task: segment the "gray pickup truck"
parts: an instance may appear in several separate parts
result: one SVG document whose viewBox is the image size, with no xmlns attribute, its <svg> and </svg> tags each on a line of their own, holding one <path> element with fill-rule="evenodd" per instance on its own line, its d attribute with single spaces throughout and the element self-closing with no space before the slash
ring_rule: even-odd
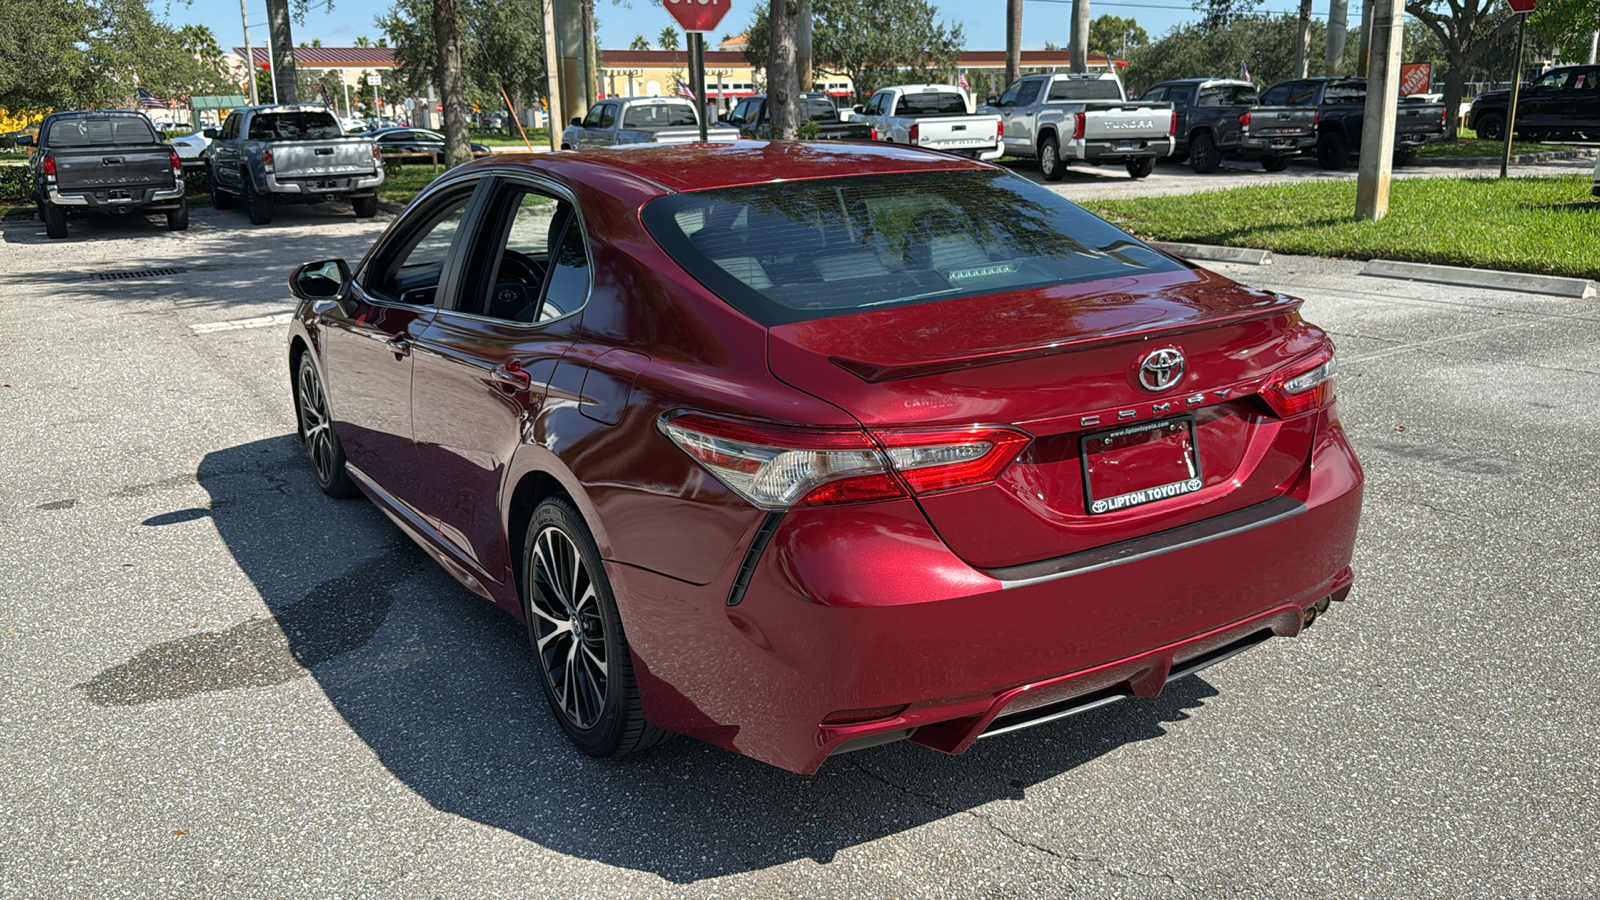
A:
<svg viewBox="0 0 1600 900">
<path fill-rule="evenodd" d="M 357 217 L 371 217 L 377 212 L 377 187 L 383 183 L 384 173 L 376 144 L 367 137 L 346 137 L 338 119 L 324 106 L 252 106 L 233 111 L 219 129 L 208 129 L 203 133 L 213 141 L 206 151 L 215 208 L 229 209 L 237 202 L 245 207 L 253 224 L 270 224 L 275 203 L 349 199 Z"/>
<path fill-rule="evenodd" d="M 1155 160 L 1173 153 L 1175 120 L 1170 102 L 1127 101 L 1120 79 L 1109 73 L 1034 74 L 1015 80 L 999 98 L 991 97 L 984 111 L 1001 115 L 1007 154 L 1038 158 L 1045 180 L 1061 180 L 1070 161 L 1084 161 L 1097 165 L 1108 162 L 1122 162 L 1133 179 L 1145 178 L 1153 171 Z"/>
<path fill-rule="evenodd" d="M 561 149 L 579 149 L 648 143 L 685 143 L 699 140 L 699 123 L 692 100 L 674 97 L 631 97 L 606 99 L 592 106 L 585 117 L 572 119 L 562 136 Z M 730 141 L 739 139 L 737 128 L 713 126 L 707 129 L 707 141 Z"/>
<path fill-rule="evenodd" d="M 112 215 L 164 212 L 171 231 L 186 230 L 189 220 L 180 160 L 172 147 L 160 140 L 147 117 L 135 111 L 75 111 L 50 114 L 41 124 L 36 147 L 27 164 L 40 216 L 51 239 L 66 238 L 68 209 Z M 24 137 L 19 142 L 24 146 L 35 146 L 33 137 Z"/>
</svg>

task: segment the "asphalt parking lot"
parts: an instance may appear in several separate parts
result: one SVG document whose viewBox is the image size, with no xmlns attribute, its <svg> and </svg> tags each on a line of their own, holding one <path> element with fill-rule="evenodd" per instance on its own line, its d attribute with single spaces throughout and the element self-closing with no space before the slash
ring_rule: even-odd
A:
<svg viewBox="0 0 1600 900">
<path fill-rule="evenodd" d="M 0 736 L 0 896 L 1108 897 L 1568 897 L 1600 895 L 1600 711 L 1592 608 L 1599 599 L 1600 303 L 1364 278 L 1355 263 L 1282 257 L 1270 268 L 1217 266 L 1234 279 L 1306 297 L 1305 315 L 1335 333 L 1341 352 L 1340 409 L 1369 474 L 1354 593 L 1298 639 L 1273 641 L 1146 700 L 1133 700 L 947 756 L 903 743 L 837 758 L 806 779 L 682 738 L 620 765 L 579 755 L 547 716 L 521 626 L 458 586 L 368 503 L 321 496 L 295 442 L 283 340 L 287 271 L 301 260 L 360 255 L 386 223 L 328 209 L 284 208 L 273 227 L 251 228 L 240 213 L 196 209 L 188 233 L 134 220 L 76 224 L 68 240 L 48 242 L 38 221 L 0 225 Z"/>
</svg>

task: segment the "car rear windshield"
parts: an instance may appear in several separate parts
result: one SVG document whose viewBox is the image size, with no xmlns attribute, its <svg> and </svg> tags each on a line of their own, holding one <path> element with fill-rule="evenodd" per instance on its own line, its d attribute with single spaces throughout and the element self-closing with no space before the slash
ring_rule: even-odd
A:
<svg viewBox="0 0 1600 900">
<path fill-rule="evenodd" d="M 896 116 L 964 115 L 967 111 L 964 97 L 960 94 L 952 91 L 946 92 L 928 90 L 904 94 L 896 108 Z"/>
<path fill-rule="evenodd" d="M 631 106 L 624 112 L 623 129 L 656 130 L 674 127 L 694 127 L 698 125 L 692 105 L 687 103 L 651 103 L 651 104 Z"/>
<path fill-rule="evenodd" d="M 1019 176 L 995 171 L 942 171 L 779 182 L 668 195 L 645 206 L 642 221 L 659 242 L 687 271 L 740 311 L 767 326 L 847 314 L 856 311 L 1181 269 L 1179 264 L 1058 195 Z"/>
<path fill-rule="evenodd" d="M 252 119 L 248 137 L 252 140 L 325 140 L 342 138 L 344 134 L 337 121 L 329 112 L 283 112 L 258 114 Z"/>
<path fill-rule="evenodd" d="M 1117 82 L 1109 78 L 1096 78 L 1090 79 L 1076 78 L 1074 79 L 1058 79 L 1051 85 L 1047 101 L 1113 100 L 1118 101 L 1123 99 Z"/>
<path fill-rule="evenodd" d="M 58 120 L 51 123 L 41 143 L 49 146 L 66 148 L 77 147 L 151 144 L 160 143 L 149 123 L 141 114 L 110 117 L 93 117 Z"/>
</svg>

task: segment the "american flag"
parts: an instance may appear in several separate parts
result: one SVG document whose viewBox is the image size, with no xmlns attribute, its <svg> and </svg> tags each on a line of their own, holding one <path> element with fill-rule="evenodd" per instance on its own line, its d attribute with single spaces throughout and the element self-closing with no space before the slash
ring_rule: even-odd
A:
<svg viewBox="0 0 1600 900">
<path fill-rule="evenodd" d="M 970 89 L 969 84 L 964 72 L 958 72 L 958 87 L 963 92 L 968 92 Z"/>
<path fill-rule="evenodd" d="M 169 103 L 156 97 L 149 91 L 140 87 L 136 92 L 138 107 L 145 109 L 155 108 L 164 109 L 169 108 Z"/>
<path fill-rule="evenodd" d="M 677 96 L 689 99 L 695 99 L 695 95 L 691 88 L 682 81 L 677 79 L 677 86 L 676 90 Z"/>
<path fill-rule="evenodd" d="M 1245 61 L 1241 61 L 1240 79 L 1248 82 L 1252 81 Z"/>
</svg>

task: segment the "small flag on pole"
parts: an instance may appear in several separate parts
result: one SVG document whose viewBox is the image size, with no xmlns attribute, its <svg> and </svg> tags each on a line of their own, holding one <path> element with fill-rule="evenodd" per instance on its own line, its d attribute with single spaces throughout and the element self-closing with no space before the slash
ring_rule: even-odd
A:
<svg viewBox="0 0 1600 900">
<path fill-rule="evenodd" d="M 968 92 L 970 89 L 968 80 L 963 72 L 958 72 L 958 87 L 963 92 Z"/>
<path fill-rule="evenodd" d="M 170 108 L 167 101 L 157 98 L 149 91 L 140 87 L 136 92 L 138 107 L 146 109 L 156 108 L 163 109 Z"/>
<path fill-rule="evenodd" d="M 1240 79 L 1248 82 L 1252 81 L 1245 61 L 1241 61 Z"/>
<path fill-rule="evenodd" d="M 677 87 L 676 92 L 678 96 L 688 99 L 694 99 L 695 95 L 689 86 L 685 84 L 682 80 L 676 80 Z"/>
</svg>

